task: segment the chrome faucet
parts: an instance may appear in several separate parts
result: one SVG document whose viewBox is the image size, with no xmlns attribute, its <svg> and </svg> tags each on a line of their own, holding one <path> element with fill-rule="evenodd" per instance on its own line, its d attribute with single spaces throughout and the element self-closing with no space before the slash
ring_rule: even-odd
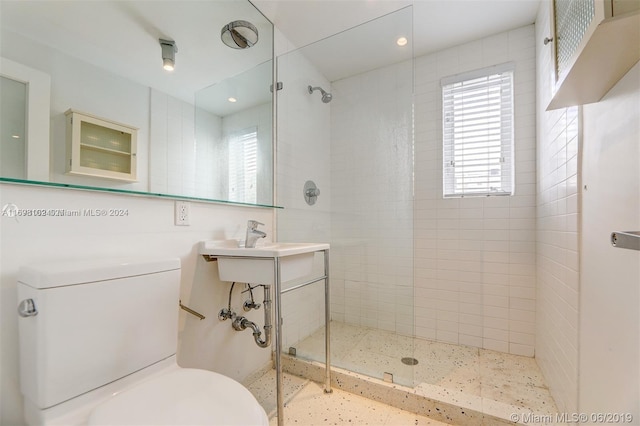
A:
<svg viewBox="0 0 640 426">
<path fill-rule="evenodd" d="M 265 225 L 261 223 L 254 220 L 249 220 L 247 223 L 247 227 L 245 243 L 245 248 L 255 248 L 256 244 L 258 238 L 266 238 L 266 233 L 257 229 L 258 225 Z"/>
</svg>

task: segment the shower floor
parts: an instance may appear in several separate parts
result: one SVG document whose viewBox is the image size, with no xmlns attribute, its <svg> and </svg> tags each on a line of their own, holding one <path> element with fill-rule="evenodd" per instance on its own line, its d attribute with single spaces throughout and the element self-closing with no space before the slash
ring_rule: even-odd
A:
<svg viewBox="0 0 640 426">
<path fill-rule="evenodd" d="M 323 386 L 315 382 L 285 373 L 283 377 L 283 386 L 285 407 L 284 414 L 284 425 L 298 424 L 307 426 L 324 425 L 365 425 L 388 426 L 411 425 L 450 426 L 449 424 L 403 410 L 347 392 L 335 388 L 331 394 L 325 394 Z M 271 426 L 277 425 L 277 416 L 275 402 L 275 370 L 268 371 L 253 382 L 247 384 L 248 388 L 263 407 L 269 416 Z"/>
<path fill-rule="evenodd" d="M 507 354 L 490 350 L 431 341 L 399 335 L 390 332 L 332 321 L 331 336 L 331 365 L 361 375 L 383 380 L 385 372 L 393 374 L 394 390 L 405 386 L 407 391 L 468 408 L 507 420 L 514 414 L 531 413 L 542 415 L 556 413 L 557 409 L 540 370 L 533 358 Z M 311 359 L 320 362 L 324 361 L 324 327 L 295 345 L 297 360 Z M 415 358 L 417 365 L 406 365 L 401 358 Z"/>
</svg>

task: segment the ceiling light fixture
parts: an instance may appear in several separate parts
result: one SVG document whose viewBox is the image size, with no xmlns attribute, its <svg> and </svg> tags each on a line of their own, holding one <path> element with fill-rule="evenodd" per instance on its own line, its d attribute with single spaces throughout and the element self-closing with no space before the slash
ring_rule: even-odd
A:
<svg viewBox="0 0 640 426">
<path fill-rule="evenodd" d="M 405 37 L 399 37 L 396 42 L 398 46 L 403 46 L 407 45 L 408 41 L 409 40 Z"/>
<path fill-rule="evenodd" d="M 229 102 L 233 103 L 237 102 L 237 99 L 234 97 L 229 97 L 228 100 Z"/>
<path fill-rule="evenodd" d="M 176 43 L 173 40 L 159 39 L 159 42 L 162 50 L 163 68 L 168 71 L 173 71 L 175 66 L 175 53 L 178 51 Z"/>
</svg>

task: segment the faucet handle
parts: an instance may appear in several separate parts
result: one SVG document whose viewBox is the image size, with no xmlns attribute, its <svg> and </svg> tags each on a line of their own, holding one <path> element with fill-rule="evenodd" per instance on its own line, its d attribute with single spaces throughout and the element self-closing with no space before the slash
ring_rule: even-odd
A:
<svg viewBox="0 0 640 426">
<path fill-rule="evenodd" d="M 264 227 L 264 223 L 259 222 L 255 220 L 248 220 L 247 225 L 248 228 L 252 230 L 255 230 L 259 225 L 263 225 Z"/>
</svg>

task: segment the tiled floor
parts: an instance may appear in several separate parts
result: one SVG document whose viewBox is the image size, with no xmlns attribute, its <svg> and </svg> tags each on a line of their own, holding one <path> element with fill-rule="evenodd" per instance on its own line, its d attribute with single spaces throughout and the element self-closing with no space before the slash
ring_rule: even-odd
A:
<svg viewBox="0 0 640 426">
<path fill-rule="evenodd" d="M 325 394 L 321 385 L 284 373 L 285 407 L 284 424 L 289 425 L 302 425 L 306 426 L 321 425 L 365 425 L 396 426 L 420 425 L 447 426 L 447 424 L 422 416 L 398 409 L 382 403 L 336 389 L 330 394 Z M 271 426 L 275 426 L 278 422 L 275 413 L 275 374 L 272 370 L 266 374 L 248 387 L 269 414 Z"/>
</svg>

